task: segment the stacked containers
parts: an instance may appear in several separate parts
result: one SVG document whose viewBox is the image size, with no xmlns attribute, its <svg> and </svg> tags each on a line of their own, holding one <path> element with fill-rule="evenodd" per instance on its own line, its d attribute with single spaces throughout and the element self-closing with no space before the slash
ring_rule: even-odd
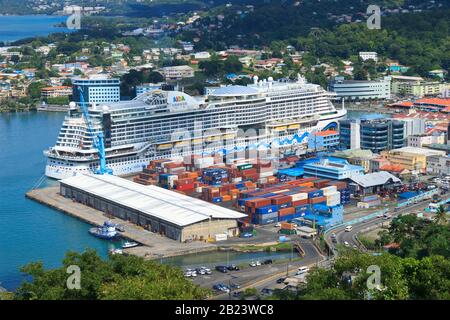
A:
<svg viewBox="0 0 450 320">
<path fill-rule="evenodd" d="M 327 206 L 335 206 L 340 204 L 341 196 L 340 192 L 338 191 L 336 186 L 327 186 L 329 187 L 322 188 L 323 193 L 327 200 L 326 201 Z"/>
<path fill-rule="evenodd" d="M 203 173 L 202 178 L 204 183 L 211 185 L 220 185 L 228 180 L 228 175 L 226 170 L 219 168 L 214 168 L 210 169 L 207 169 L 203 170 Z"/>
<path fill-rule="evenodd" d="M 178 176 L 177 175 L 169 174 L 160 174 L 158 177 L 158 182 L 161 187 L 168 189 L 173 189 L 176 181 L 178 180 Z"/>
<path fill-rule="evenodd" d="M 291 207 L 287 207 L 289 208 L 279 209 L 278 214 L 278 221 L 289 221 L 295 218 L 294 216 L 296 211 L 295 208 Z"/>
<path fill-rule="evenodd" d="M 270 199 L 262 198 L 255 198 L 245 201 L 245 211 L 249 216 L 250 221 L 255 224 L 267 224 L 279 221 L 278 220 L 278 216 L 277 207 L 271 204 Z"/>
</svg>

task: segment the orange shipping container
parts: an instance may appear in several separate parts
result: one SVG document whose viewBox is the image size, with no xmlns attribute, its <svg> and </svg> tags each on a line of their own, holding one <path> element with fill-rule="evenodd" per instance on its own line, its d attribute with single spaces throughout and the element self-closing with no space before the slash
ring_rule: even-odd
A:
<svg viewBox="0 0 450 320">
<path fill-rule="evenodd" d="M 293 224 L 285 222 L 282 222 L 281 225 L 281 229 L 288 230 L 294 230 L 295 228 Z"/>
<path fill-rule="evenodd" d="M 323 196 L 323 197 L 310 198 L 309 200 L 311 204 L 315 204 L 323 202 L 326 202 L 327 201 L 327 197 Z"/>
<path fill-rule="evenodd" d="M 280 217 L 287 216 L 285 215 L 290 215 L 295 213 L 295 208 L 291 207 L 287 207 L 289 208 L 278 209 L 280 210 L 278 212 Z"/>
</svg>

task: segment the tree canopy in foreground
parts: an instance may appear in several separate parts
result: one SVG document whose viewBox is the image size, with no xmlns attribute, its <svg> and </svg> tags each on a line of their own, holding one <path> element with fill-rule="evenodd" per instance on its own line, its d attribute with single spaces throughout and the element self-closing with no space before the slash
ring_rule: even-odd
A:
<svg viewBox="0 0 450 320">
<path fill-rule="evenodd" d="M 202 299 L 207 296 L 208 291 L 185 279 L 180 269 L 134 256 L 112 255 L 110 259 L 104 260 L 97 255 L 96 251 L 90 249 L 82 253 L 68 252 L 63 260 L 63 264 L 60 268 L 46 270 L 41 262 L 30 263 L 22 268 L 22 272 L 32 277 L 31 281 L 23 282 L 14 295 L 14 299 L 27 300 L 117 300 L 153 300 Z M 67 285 L 67 279 L 72 275 L 67 273 L 68 266 L 78 266 L 80 270 L 80 289 L 69 289 Z"/>
</svg>

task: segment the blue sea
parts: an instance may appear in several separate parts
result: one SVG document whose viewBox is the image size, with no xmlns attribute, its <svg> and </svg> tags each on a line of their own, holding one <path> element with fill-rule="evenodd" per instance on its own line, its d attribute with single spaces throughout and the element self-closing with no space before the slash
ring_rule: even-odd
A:
<svg viewBox="0 0 450 320">
<path fill-rule="evenodd" d="M 26 38 L 37 36 L 45 36 L 51 33 L 60 32 L 67 32 L 71 30 L 55 26 L 66 21 L 68 17 L 62 16 L 32 15 L 16 16 L 6 16 L 0 15 L 0 42 L 10 42 Z"/>
<path fill-rule="evenodd" d="M 61 125 L 65 114 L 61 113 L 30 113 L 0 114 L 0 285 L 10 290 L 15 289 L 24 278 L 18 268 L 32 261 L 43 261 L 46 267 L 55 267 L 59 265 L 67 250 L 82 251 L 87 248 L 95 248 L 102 256 L 106 256 L 112 243 L 95 238 L 88 234 L 89 225 L 76 219 L 25 198 L 25 193 L 32 188 L 43 175 L 45 166 L 45 159 L 42 151 L 55 143 Z M 53 180 L 45 181 L 43 185 L 51 184 Z"/>
</svg>

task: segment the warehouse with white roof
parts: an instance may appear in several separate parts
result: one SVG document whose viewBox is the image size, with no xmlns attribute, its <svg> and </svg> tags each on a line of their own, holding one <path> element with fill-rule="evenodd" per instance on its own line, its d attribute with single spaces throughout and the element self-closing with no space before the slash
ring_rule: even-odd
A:
<svg viewBox="0 0 450 320">
<path fill-rule="evenodd" d="M 226 234 L 230 237 L 238 235 L 238 229 L 237 220 L 247 215 L 235 211 L 220 207 L 216 205 L 175 192 L 155 186 L 144 186 L 116 176 L 108 175 L 78 175 L 60 181 L 60 192 L 62 196 L 69 198 L 121 219 L 135 223 L 153 232 L 162 234 L 169 238 L 183 242 L 189 240 L 205 240 L 211 237 Z"/>
</svg>

